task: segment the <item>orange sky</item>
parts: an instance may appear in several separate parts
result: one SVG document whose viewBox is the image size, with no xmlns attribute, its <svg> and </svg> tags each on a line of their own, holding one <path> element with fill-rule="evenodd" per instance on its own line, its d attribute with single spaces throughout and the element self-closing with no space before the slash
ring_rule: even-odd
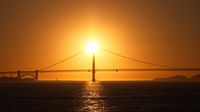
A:
<svg viewBox="0 0 200 112">
<path fill-rule="evenodd" d="M 179 0 L 175 1 L 171 0 L 167 1 L 153 0 L 152 1 L 146 0 L 66 0 L 68 1 L 60 0 L 30 0 L 8 1 L 4 0 L 0 2 L 0 30 L 0 71 L 9 70 L 35 70 L 56 62 L 70 56 L 84 48 L 87 42 L 93 37 L 102 47 L 130 57 L 160 64 L 175 66 L 198 67 L 200 66 L 200 44 L 199 46 L 200 38 L 200 18 L 198 1 L 191 1 Z M 100 50 L 97 55 L 97 68 L 149 68 L 151 66 L 129 61 L 106 53 Z M 99 80 L 110 80 L 119 79 L 123 80 L 142 79 L 150 79 L 154 77 L 158 77 L 172 75 L 178 75 L 182 74 L 189 75 L 192 73 L 182 73 L 177 73 L 101 73 L 97 76 Z M 85 53 L 75 58 L 52 69 L 64 69 L 91 68 L 91 55 Z M 78 73 L 80 74 L 64 75 L 57 75 L 56 78 L 75 79 L 90 79 L 91 72 L 86 74 Z M 49 75 L 43 76 L 42 79 L 49 78 L 55 78 Z"/>
</svg>

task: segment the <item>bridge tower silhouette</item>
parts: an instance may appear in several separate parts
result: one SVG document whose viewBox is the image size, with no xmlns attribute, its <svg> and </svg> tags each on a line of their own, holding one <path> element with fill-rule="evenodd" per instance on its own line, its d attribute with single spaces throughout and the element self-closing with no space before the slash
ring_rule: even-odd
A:
<svg viewBox="0 0 200 112">
<path fill-rule="evenodd" d="M 95 82 L 96 80 L 95 71 L 96 73 L 95 66 L 95 53 L 93 54 L 92 65 L 92 81 Z"/>
</svg>

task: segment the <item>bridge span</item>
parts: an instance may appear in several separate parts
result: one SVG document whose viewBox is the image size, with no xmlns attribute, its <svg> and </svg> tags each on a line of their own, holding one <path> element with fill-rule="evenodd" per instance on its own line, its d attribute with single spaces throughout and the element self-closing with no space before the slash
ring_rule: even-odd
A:
<svg viewBox="0 0 200 112">
<path fill-rule="evenodd" d="M 145 64 L 160 67 L 158 68 L 138 68 L 128 69 L 124 68 L 124 69 L 119 68 L 113 69 L 106 69 L 108 68 L 103 69 L 99 68 L 95 68 L 95 55 L 93 52 L 92 64 L 92 68 L 90 69 L 74 69 L 58 70 L 48 69 L 65 62 L 77 56 L 83 52 L 84 51 L 81 51 L 67 58 L 56 63 L 45 67 L 37 70 L 27 71 L 19 71 L 21 70 L 15 71 L 1 71 L 0 74 L 0 78 L 9 77 L 13 77 L 14 74 L 16 76 L 14 77 L 20 80 L 24 77 L 28 75 L 33 77 L 34 80 L 38 80 L 39 78 L 39 74 L 46 73 L 52 73 L 69 72 L 92 72 L 92 81 L 96 82 L 95 81 L 95 73 L 98 72 L 137 72 L 135 71 L 140 72 L 145 71 L 143 72 L 154 71 L 186 71 L 192 71 L 199 72 L 200 70 L 200 68 L 194 68 L 184 67 L 170 66 L 166 65 L 158 64 L 153 63 L 141 60 L 122 55 L 118 53 L 116 53 L 112 51 L 105 49 L 102 48 L 102 50 L 106 52 L 119 57 L 128 59 L 128 60 Z"/>
<path fill-rule="evenodd" d="M 33 77 L 36 80 L 38 80 L 39 75 L 41 75 L 43 73 L 57 73 L 74 72 L 91 72 L 94 70 L 90 69 L 70 69 L 68 70 L 42 70 L 26 71 L 4 71 L 0 72 L 0 77 L 8 77 L 12 75 L 13 75 L 17 76 L 15 77 L 21 79 L 25 76 L 29 75 Z M 196 71 L 200 72 L 200 68 L 176 68 L 172 69 L 168 68 L 163 68 L 149 69 L 137 68 L 139 69 L 134 68 L 136 69 L 95 69 L 95 72 L 140 72 L 157 71 L 164 71 L 162 72 L 169 71 L 183 71 L 187 72 Z"/>
</svg>

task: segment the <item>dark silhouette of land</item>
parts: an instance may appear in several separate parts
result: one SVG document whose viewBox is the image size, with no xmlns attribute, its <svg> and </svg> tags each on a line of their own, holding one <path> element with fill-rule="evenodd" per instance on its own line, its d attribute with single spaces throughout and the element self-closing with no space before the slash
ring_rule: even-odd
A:
<svg viewBox="0 0 200 112">
<path fill-rule="evenodd" d="M 186 77 L 181 75 L 176 75 L 171 77 L 163 78 L 156 78 L 153 80 L 160 81 L 200 81 L 200 74 L 196 75 L 195 75 L 189 78 Z"/>
<path fill-rule="evenodd" d="M 18 77 L 0 77 L 0 81 L 33 81 L 35 79 L 33 78 L 24 78 L 22 79 Z"/>
<path fill-rule="evenodd" d="M 17 77 L 0 77 L 0 81 L 20 81 L 21 79 Z"/>
<path fill-rule="evenodd" d="M 196 75 L 195 75 L 190 78 L 192 80 L 199 80 L 200 82 L 200 74 Z"/>
</svg>

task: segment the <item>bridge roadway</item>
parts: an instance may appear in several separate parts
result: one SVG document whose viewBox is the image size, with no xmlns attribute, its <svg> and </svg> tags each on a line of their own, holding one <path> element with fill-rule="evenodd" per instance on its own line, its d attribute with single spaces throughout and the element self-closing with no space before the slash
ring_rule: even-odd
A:
<svg viewBox="0 0 200 112">
<path fill-rule="evenodd" d="M 149 68 L 145 69 L 143 69 L 137 68 L 139 69 L 135 68 L 137 69 L 95 69 L 96 72 L 121 72 L 119 71 L 123 72 L 127 72 L 142 71 L 200 71 L 200 68 L 172 68 L 166 69 L 168 68 L 163 68 L 147 69 Z M 38 70 L 39 73 L 50 73 L 65 72 L 92 72 L 92 69 L 70 69 L 68 70 Z M 0 74 L 13 74 L 18 73 L 18 71 L 1 71 Z M 37 71 L 20 71 L 20 73 L 34 73 Z"/>
</svg>

